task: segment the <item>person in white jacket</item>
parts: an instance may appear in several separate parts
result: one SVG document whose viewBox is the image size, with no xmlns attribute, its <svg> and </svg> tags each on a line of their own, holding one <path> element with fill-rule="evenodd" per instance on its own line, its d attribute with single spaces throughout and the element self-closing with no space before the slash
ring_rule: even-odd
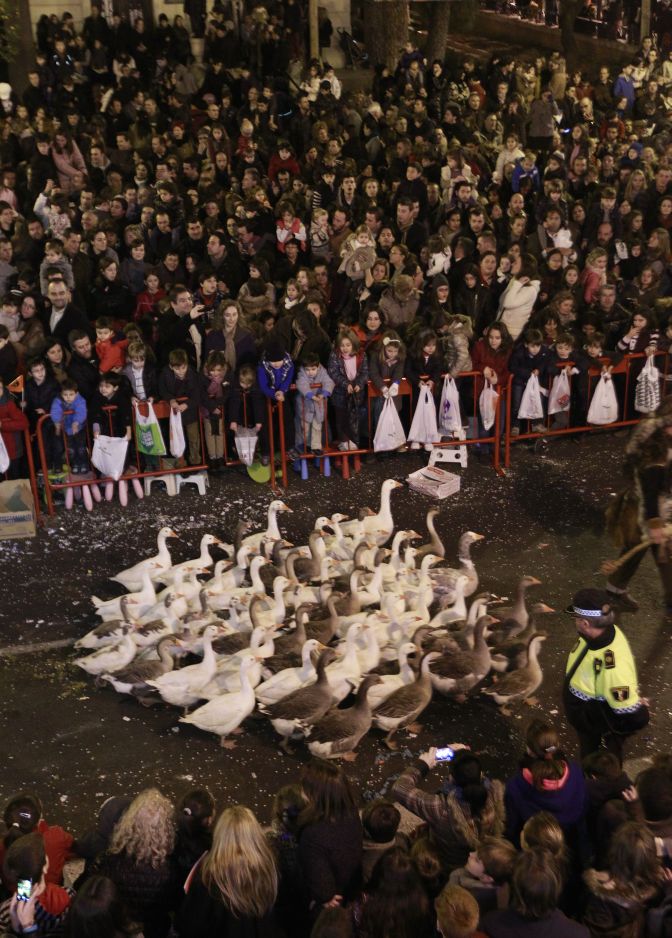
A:
<svg viewBox="0 0 672 938">
<path fill-rule="evenodd" d="M 524 263 L 520 271 L 512 277 L 500 298 L 497 320 L 504 323 L 515 341 L 524 329 L 530 317 L 540 289 L 540 280 L 535 278 L 536 271 Z"/>
<path fill-rule="evenodd" d="M 504 180 L 507 165 L 515 166 L 516 162 L 524 158 L 524 151 L 520 148 L 520 144 L 517 134 L 511 133 L 506 136 L 504 144 L 497 157 L 495 170 L 493 174 L 493 182 L 500 183 Z"/>
</svg>

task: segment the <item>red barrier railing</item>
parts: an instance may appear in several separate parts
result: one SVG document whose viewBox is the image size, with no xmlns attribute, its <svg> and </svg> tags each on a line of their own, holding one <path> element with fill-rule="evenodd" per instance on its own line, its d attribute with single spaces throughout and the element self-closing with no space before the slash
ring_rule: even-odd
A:
<svg viewBox="0 0 672 938">
<path fill-rule="evenodd" d="M 634 391 L 632 377 L 633 363 L 647 358 L 646 352 L 626 354 L 616 365 L 607 357 L 599 359 L 600 367 L 592 367 L 588 369 L 587 380 L 586 413 L 592 398 L 591 383 L 601 377 L 603 366 L 611 366 L 611 374 L 615 376 L 624 375 L 624 384 L 622 390 L 623 399 L 618 401 L 622 418 L 609 424 L 599 425 L 585 423 L 576 425 L 568 421 L 566 426 L 552 428 L 550 424 L 550 419 L 556 415 L 547 415 L 538 421 L 544 423 L 544 431 L 532 431 L 530 427 L 533 421 L 527 421 L 528 429 L 512 435 L 513 424 L 518 422 L 517 415 L 511 414 L 513 375 L 509 378 L 509 389 L 506 409 L 504 466 L 508 468 L 510 464 L 511 446 L 519 442 L 544 439 L 571 434 L 618 429 L 636 425 L 645 415 L 627 416 L 630 411 L 634 412 Z M 662 367 L 658 364 L 664 389 L 669 361 L 668 352 L 655 352 L 653 357 L 660 362 L 662 358 Z M 577 376 L 570 376 L 570 389 L 572 389 L 572 380 Z M 568 361 L 567 365 L 572 366 L 574 362 Z M 552 378 L 549 382 L 549 391 L 552 384 Z"/>
<path fill-rule="evenodd" d="M 42 523 L 42 514 L 40 504 L 40 497 L 39 488 L 32 447 L 31 429 L 27 428 L 22 431 L 12 431 L 22 434 L 28 473 L 28 477 L 34 502 L 36 523 L 38 524 Z M 9 480 L 9 471 L 0 475 L 0 479 Z"/>
</svg>

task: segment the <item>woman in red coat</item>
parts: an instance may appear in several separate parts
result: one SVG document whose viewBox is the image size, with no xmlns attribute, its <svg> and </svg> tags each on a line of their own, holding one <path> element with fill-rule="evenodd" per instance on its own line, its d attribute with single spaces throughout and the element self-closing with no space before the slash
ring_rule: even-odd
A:
<svg viewBox="0 0 672 938">
<path fill-rule="evenodd" d="M 16 404 L 8 391 L 4 386 L 4 382 L 0 378 L 0 435 L 10 461 L 6 474 L 6 479 L 20 478 L 20 462 L 23 455 L 23 441 L 20 435 L 28 426 L 28 420 Z M 2 464 L 2 458 L 0 454 L 0 467 Z"/>
<path fill-rule="evenodd" d="M 500 394 L 507 388 L 510 374 L 508 367 L 513 341 L 505 324 L 500 322 L 495 322 L 486 328 L 483 338 L 479 339 L 474 345 L 471 353 L 473 370 L 479 372 L 474 381 L 474 393 L 477 403 L 487 380 Z M 479 411 L 478 417 L 479 429 L 479 436 L 484 436 L 493 431 L 485 431 Z M 500 415 L 500 426 L 503 432 L 504 426 L 504 411 Z"/>
</svg>

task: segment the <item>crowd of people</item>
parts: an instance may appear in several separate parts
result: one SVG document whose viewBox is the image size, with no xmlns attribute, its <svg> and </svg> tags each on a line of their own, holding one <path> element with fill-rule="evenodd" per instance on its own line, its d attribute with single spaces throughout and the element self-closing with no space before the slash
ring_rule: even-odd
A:
<svg viewBox="0 0 672 938">
<path fill-rule="evenodd" d="M 477 755 L 463 744 L 452 744 L 452 761 L 438 764 L 432 748 L 391 779 L 390 797 L 362 799 L 362 792 L 336 764 L 314 760 L 305 764 L 296 783 L 285 785 L 273 796 L 271 824 L 265 828 L 245 805 L 217 806 L 215 796 L 200 786 L 187 791 L 175 804 L 155 787 L 107 799 L 79 837 L 47 822 L 36 794 L 19 793 L 4 808 L 5 831 L 0 842 L 1 889 L 0 924 L 3 934 L 97 938 L 205 938 L 210 935 L 255 938 L 486 938 L 589 938 L 593 936 L 640 938 L 670 935 L 669 861 L 672 815 L 672 761 L 662 754 L 632 782 L 612 752 L 592 752 L 579 764 L 563 754 L 556 726 L 538 719 L 528 725 L 520 764 L 506 781 L 487 776 Z M 401 806 L 411 813 L 402 824 Z"/>
<path fill-rule="evenodd" d="M 474 401 L 484 383 L 501 390 L 512 375 L 515 406 L 532 372 L 545 384 L 562 371 L 572 372 L 572 423 L 586 423 L 590 365 L 608 369 L 624 354 L 668 350 L 672 203 L 668 90 L 672 75 L 653 38 L 645 39 L 633 64 L 568 73 L 559 53 L 527 63 L 496 55 L 485 65 L 466 55 L 457 63 L 427 62 L 409 41 L 394 70 L 377 66 L 366 90 L 344 93 L 334 70 L 315 59 L 297 85 L 288 77 L 303 53 L 302 9 L 293 1 L 235 16 L 218 2 L 205 23 L 203 67 L 194 63 L 184 20 L 107 19 L 95 3 L 79 31 L 69 13 L 41 20 L 36 57 L 23 92 L 0 84 L 0 428 L 13 475 L 25 474 L 22 431 L 49 414 L 44 433 L 50 471 L 87 471 L 91 439 L 100 429 L 133 439 L 135 402 L 162 399 L 181 412 L 191 465 L 202 462 L 198 426 L 203 421 L 211 470 L 222 470 L 227 441 L 245 424 L 259 432 L 261 460 L 269 462 L 267 401 L 282 401 L 289 458 L 309 449 L 318 456 L 327 443 L 345 450 L 368 447 L 367 387 L 395 397 L 402 377 L 439 395 L 442 374 L 456 377 L 464 414 L 472 415 L 472 436 L 481 430 Z M 19 375 L 27 379 L 22 400 L 8 387 Z M 113 428 L 103 423 L 108 405 L 117 406 Z M 404 423 L 411 417 L 396 399 Z M 473 369 L 477 380 L 458 377 Z"/>
</svg>

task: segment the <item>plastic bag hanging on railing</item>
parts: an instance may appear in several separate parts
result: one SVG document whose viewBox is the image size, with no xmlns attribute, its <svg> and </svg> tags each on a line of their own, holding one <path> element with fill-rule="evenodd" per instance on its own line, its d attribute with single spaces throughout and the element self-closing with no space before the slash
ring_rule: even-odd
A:
<svg viewBox="0 0 672 938">
<path fill-rule="evenodd" d="M 600 426 L 615 423 L 618 419 L 618 401 L 610 374 L 603 374 L 597 383 L 590 405 L 587 416 L 587 423 Z"/>
<path fill-rule="evenodd" d="M 147 402 L 148 412 L 146 417 L 136 407 L 136 426 L 137 448 L 139 452 L 145 455 L 161 457 L 166 455 L 166 449 L 159 422 L 151 402 Z"/>
<path fill-rule="evenodd" d="M 563 369 L 560 373 L 554 377 L 550 392 L 548 410 L 549 415 L 562 412 L 567 412 L 570 410 L 571 392 L 569 378 L 567 372 Z"/>
<path fill-rule="evenodd" d="M 455 382 L 451 375 L 446 375 L 444 379 L 439 406 L 439 411 L 438 430 L 440 434 L 447 436 L 452 436 L 454 432 L 458 431 L 462 429 L 462 420 L 460 410 L 460 406 L 459 393 Z"/>
<path fill-rule="evenodd" d="M 404 431 L 392 397 L 387 397 L 385 401 L 380 415 L 374 437 L 373 445 L 374 451 L 388 451 L 397 449 L 406 442 Z"/>
<path fill-rule="evenodd" d="M 655 365 L 653 356 L 649 356 L 637 380 L 635 395 L 635 408 L 638 412 L 648 414 L 656 410 L 660 403 L 661 398 L 660 383 L 660 372 Z"/>
<path fill-rule="evenodd" d="M 517 416 L 519 420 L 538 420 L 543 419 L 544 413 L 542 399 L 542 391 L 536 374 L 531 374 L 524 390 Z"/>
<path fill-rule="evenodd" d="M 3 474 L 9 470 L 10 460 L 6 446 L 2 437 L 0 434 L 0 473 Z"/>
<path fill-rule="evenodd" d="M 437 443 L 441 439 L 437 427 L 437 416 L 435 404 L 432 392 L 428 387 L 422 387 L 420 392 L 408 436 L 408 441 L 423 444 Z"/>
<path fill-rule="evenodd" d="M 255 429 L 251 428 L 239 427 L 235 434 L 235 443 L 237 452 L 240 460 L 245 466 L 249 466 L 253 464 L 255 451 L 258 437 Z"/>
<path fill-rule="evenodd" d="M 104 477 L 118 481 L 123 474 L 129 442 L 125 437 L 113 437 L 100 434 L 95 440 L 91 457 L 91 461 L 95 468 L 99 470 Z"/>
<path fill-rule="evenodd" d="M 170 451 L 172 456 L 178 459 L 182 457 L 186 448 L 186 444 L 183 427 L 181 413 L 180 411 L 174 411 L 171 407 L 169 423 Z"/>
<path fill-rule="evenodd" d="M 489 381 L 485 381 L 484 387 L 479 397 L 479 409 L 482 423 L 485 431 L 489 431 L 494 425 L 496 419 L 497 405 L 499 396 L 497 392 Z"/>
</svg>

